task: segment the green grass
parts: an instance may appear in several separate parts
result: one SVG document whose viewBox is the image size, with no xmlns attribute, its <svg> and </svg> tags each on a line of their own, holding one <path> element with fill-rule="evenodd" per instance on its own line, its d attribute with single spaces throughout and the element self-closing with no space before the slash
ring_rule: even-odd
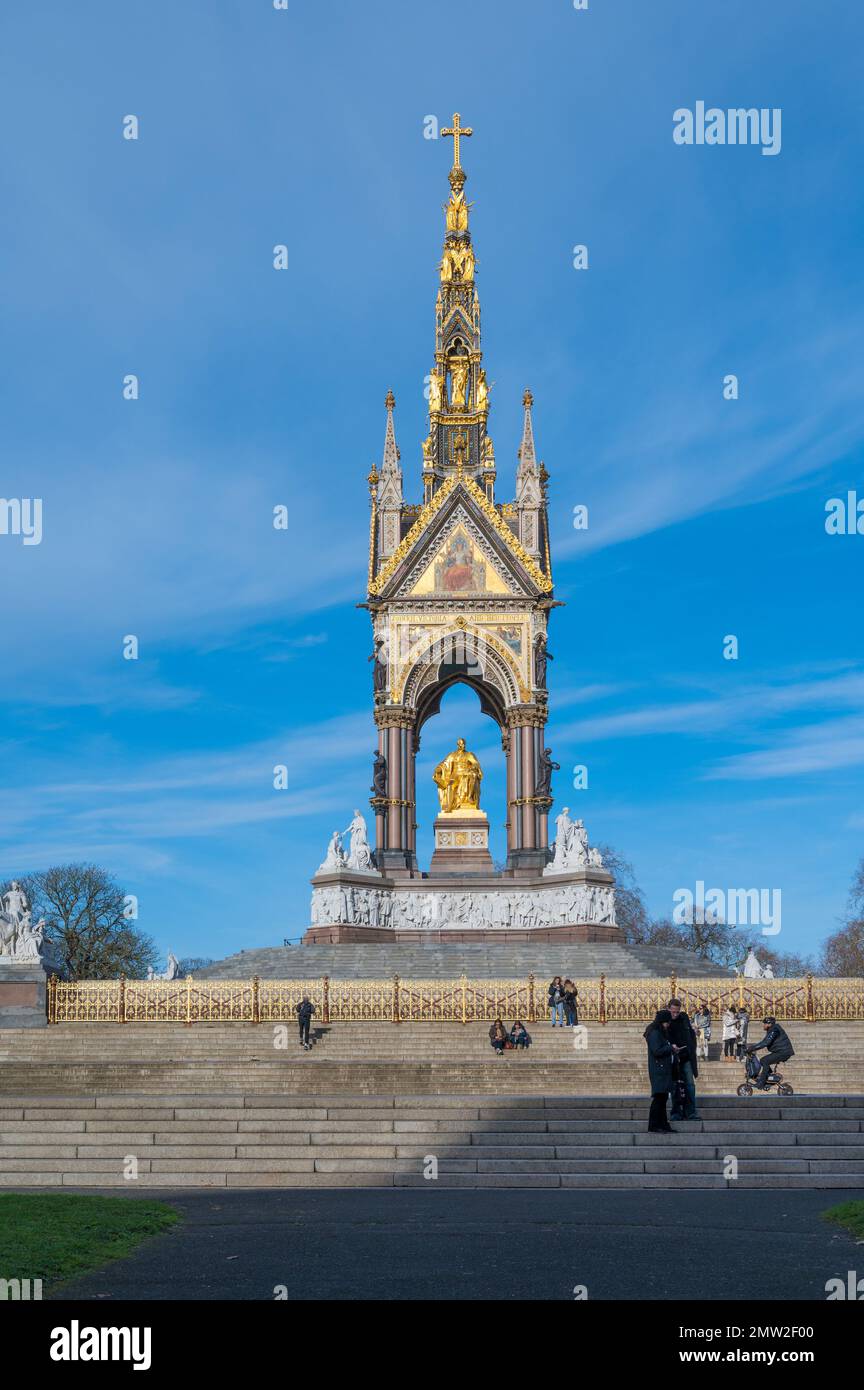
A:
<svg viewBox="0 0 864 1390">
<path fill-rule="evenodd" d="M 854 1235 L 858 1237 L 864 1238 L 864 1199 L 840 1204 L 826 1211 L 821 1215 L 827 1220 L 844 1227 Z"/>
<path fill-rule="evenodd" d="M 179 1218 L 179 1213 L 167 1204 L 157 1201 L 70 1194 L 0 1194 L 0 1278 L 42 1279 L 45 1293 L 53 1285 L 127 1255 L 147 1238 L 171 1227 Z"/>
</svg>

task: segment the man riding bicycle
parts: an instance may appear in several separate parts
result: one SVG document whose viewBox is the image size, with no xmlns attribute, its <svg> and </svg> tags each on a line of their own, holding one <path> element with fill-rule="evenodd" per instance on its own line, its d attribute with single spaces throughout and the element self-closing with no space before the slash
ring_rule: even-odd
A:
<svg viewBox="0 0 864 1390">
<path fill-rule="evenodd" d="M 747 1053 L 753 1053 L 765 1048 L 769 1049 L 765 1056 L 761 1061 L 760 1073 L 753 1086 L 758 1089 L 765 1089 L 768 1075 L 772 1066 L 776 1063 L 788 1060 L 794 1055 L 794 1049 L 787 1034 L 773 1016 L 766 1016 L 763 1020 L 763 1025 L 766 1031 L 762 1041 L 747 1045 Z"/>
</svg>

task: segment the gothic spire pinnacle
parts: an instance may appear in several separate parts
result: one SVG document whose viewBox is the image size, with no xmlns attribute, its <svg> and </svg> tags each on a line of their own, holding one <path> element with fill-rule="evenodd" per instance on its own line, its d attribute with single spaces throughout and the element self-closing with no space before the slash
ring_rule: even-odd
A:
<svg viewBox="0 0 864 1390">
<path fill-rule="evenodd" d="M 396 444 L 393 414 L 395 406 L 395 398 L 391 389 L 387 394 L 385 401 L 387 416 L 385 431 L 385 439 L 382 464 L 382 474 L 398 470 L 400 454 Z"/>
<path fill-rule="evenodd" d="M 532 410 L 533 398 L 531 391 L 526 389 L 523 396 L 524 418 L 522 441 L 519 450 L 520 468 L 525 469 L 536 469 L 537 464 L 533 432 Z"/>
</svg>

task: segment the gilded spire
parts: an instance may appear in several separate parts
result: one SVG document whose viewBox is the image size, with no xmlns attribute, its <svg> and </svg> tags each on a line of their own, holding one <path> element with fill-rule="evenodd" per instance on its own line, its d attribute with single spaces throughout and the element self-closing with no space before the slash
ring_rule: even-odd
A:
<svg viewBox="0 0 864 1390">
<path fill-rule="evenodd" d="M 471 127 L 461 127 L 459 112 L 453 115 L 453 126 L 442 130 L 441 135 L 452 136 L 454 141 L 454 162 L 448 177 L 451 187 L 451 196 L 445 207 L 445 220 L 446 234 L 444 254 L 440 269 L 441 283 L 469 283 L 473 281 L 475 261 L 468 229 L 470 205 L 465 199 L 464 188 L 467 176 L 460 163 L 460 141 L 463 136 L 470 136 L 474 133 Z"/>
<path fill-rule="evenodd" d="M 470 206 L 465 198 L 464 187 L 467 177 L 461 163 L 461 139 L 473 134 L 471 127 L 463 126 L 458 111 L 451 127 L 444 128 L 441 133 L 454 139 L 453 164 L 449 174 L 451 194 L 445 208 L 445 230 L 435 314 L 436 330 L 434 363 L 428 377 L 430 432 L 423 446 L 424 497 L 428 501 L 450 471 L 483 479 L 490 499 L 494 488 L 494 453 L 486 435 L 492 385 L 482 366 L 479 299 L 475 282 L 476 261 L 469 224 Z"/>
</svg>

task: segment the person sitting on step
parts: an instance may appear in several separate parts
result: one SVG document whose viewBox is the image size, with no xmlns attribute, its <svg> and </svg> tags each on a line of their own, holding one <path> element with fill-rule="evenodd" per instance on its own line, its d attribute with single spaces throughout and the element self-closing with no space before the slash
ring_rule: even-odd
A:
<svg viewBox="0 0 864 1390">
<path fill-rule="evenodd" d="M 490 1043 L 494 1050 L 497 1057 L 501 1056 L 510 1039 L 501 1019 L 497 1018 L 489 1030 Z"/>
<path fill-rule="evenodd" d="M 521 1020 L 516 1020 L 513 1025 L 510 1035 L 510 1040 L 514 1047 L 520 1049 L 527 1049 L 531 1044 L 531 1038 L 524 1026 Z"/>
</svg>

